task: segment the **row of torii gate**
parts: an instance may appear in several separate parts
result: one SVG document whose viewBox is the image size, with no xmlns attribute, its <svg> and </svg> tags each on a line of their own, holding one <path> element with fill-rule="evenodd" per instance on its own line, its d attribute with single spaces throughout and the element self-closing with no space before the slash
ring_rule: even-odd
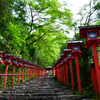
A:
<svg viewBox="0 0 100 100">
<path fill-rule="evenodd" d="M 82 51 L 80 50 L 82 46 L 83 41 L 79 40 L 80 41 L 67 41 L 67 48 L 69 49 L 64 49 L 64 54 L 61 54 L 59 58 L 55 64 L 54 66 L 53 64 L 52 70 L 52 74 L 57 77 L 58 80 L 65 84 L 69 85 L 68 67 L 68 62 L 70 65 L 70 72 L 72 89 L 74 89 L 74 85 L 73 72 L 72 62 L 74 59 L 75 58 L 76 67 L 77 79 L 78 89 L 80 93 L 82 92 L 81 87 L 81 83 L 80 72 L 79 67 L 78 56 L 81 56 Z M 80 38 L 85 38 L 86 40 L 86 44 L 85 48 L 92 47 L 93 56 L 94 60 L 94 65 L 92 64 L 91 74 L 92 76 L 93 87 L 96 94 L 98 93 L 100 97 L 100 69 L 98 59 L 96 48 L 97 47 L 99 47 L 98 43 L 100 42 L 100 25 L 95 25 L 97 26 L 81 26 L 79 27 L 80 33 Z"/>
</svg>

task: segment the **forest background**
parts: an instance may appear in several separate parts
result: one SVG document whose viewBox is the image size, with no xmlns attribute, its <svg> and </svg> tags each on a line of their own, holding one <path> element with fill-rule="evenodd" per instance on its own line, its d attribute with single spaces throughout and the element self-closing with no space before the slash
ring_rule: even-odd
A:
<svg viewBox="0 0 100 100">
<path fill-rule="evenodd" d="M 34 63 L 42 67 L 43 68 L 47 66 L 52 66 L 57 60 L 60 55 L 60 53 L 63 53 L 63 49 L 67 49 L 67 42 L 65 41 L 74 40 L 83 40 L 82 50 L 83 52 L 81 57 L 79 57 L 80 68 L 81 78 L 82 87 L 84 88 L 85 87 L 89 88 L 89 85 L 91 88 L 91 80 L 90 67 L 90 63 L 94 61 L 93 60 L 91 48 L 87 48 L 87 49 L 84 48 L 85 44 L 85 39 L 80 39 L 78 26 L 91 25 L 100 25 L 100 1 L 98 0 L 90 0 L 89 4 L 85 4 L 84 6 L 80 8 L 79 12 L 76 14 L 80 16 L 77 20 L 73 19 L 73 14 L 70 9 L 70 8 L 67 7 L 67 3 L 66 2 L 60 3 L 59 1 L 55 0 L 0 0 L 0 49 L 1 51 L 5 50 L 6 54 L 13 53 L 14 55 Z M 69 31 L 74 31 L 75 35 L 72 39 L 68 38 L 67 35 L 71 32 Z M 75 64 L 73 61 L 73 64 L 74 74 L 76 74 Z M 6 68 L 1 66 L 0 69 L 0 73 L 2 73 L 2 71 Z M 74 75 L 74 76 L 76 80 L 76 75 Z M 77 84 L 77 81 L 75 81 L 75 84 Z M 99 49 L 96 50 L 99 51 Z M 0 79 L 3 80 L 3 78 Z M 11 66 L 10 69 L 11 71 Z"/>
</svg>

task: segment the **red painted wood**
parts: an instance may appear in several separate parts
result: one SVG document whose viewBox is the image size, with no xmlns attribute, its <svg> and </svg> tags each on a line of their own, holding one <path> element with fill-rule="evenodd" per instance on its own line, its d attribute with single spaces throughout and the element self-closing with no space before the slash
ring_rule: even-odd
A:
<svg viewBox="0 0 100 100">
<path fill-rule="evenodd" d="M 66 77 L 67 85 L 69 85 L 69 81 L 68 74 L 68 67 L 66 62 L 65 67 L 66 65 Z"/>
<path fill-rule="evenodd" d="M 62 69 L 63 71 L 63 66 L 61 66 L 61 81 L 63 84 L 63 74 Z"/>
<path fill-rule="evenodd" d="M 20 66 L 18 69 L 18 75 L 19 73 L 18 78 L 18 85 L 20 82 Z"/>
<path fill-rule="evenodd" d="M 29 67 L 27 70 L 27 72 L 28 75 L 29 74 Z M 27 79 L 28 81 L 29 77 L 29 76 L 27 75 Z"/>
<path fill-rule="evenodd" d="M 23 75 L 24 73 L 24 66 L 22 69 L 22 73 Z M 24 79 L 24 76 L 22 75 L 22 83 Z"/>
<path fill-rule="evenodd" d="M 4 76 L 3 88 L 7 87 L 6 86 L 6 82 L 7 76 Z M 8 64 L 6 64 L 5 70 L 5 74 L 7 74 L 8 68 Z"/>
<path fill-rule="evenodd" d="M 80 77 L 79 64 L 78 59 L 78 55 L 75 55 L 76 65 L 77 78 L 78 88 L 79 92 L 81 93 L 82 92 L 81 89 L 81 82 Z"/>
<path fill-rule="evenodd" d="M 65 85 L 65 67 L 63 63 L 63 82 Z"/>
<path fill-rule="evenodd" d="M 98 89 L 97 80 L 95 68 L 92 68 L 91 70 L 91 74 L 92 78 L 93 88 L 95 92 L 96 97 L 99 92 Z"/>
<path fill-rule="evenodd" d="M 74 83 L 73 74 L 72 61 L 70 59 L 69 63 L 70 61 L 70 67 L 71 79 L 72 89 L 74 89 Z"/>
<path fill-rule="evenodd" d="M 26 80 L 26 66 L 25 68 L 25 82 Z"/>
<path fill-rule="evenodd" d="M 100 97 L 100 73 L 98 60 L 96 49 L 95 44 L 92 45 L 93 55 L 94 61 L 96 73 L 97 81 L 99 94 Z"/>
<path fill-rule="evenodd" d="M 12 75 L 12 76 L 11 83 L 11 87 L 10 96 L 10 100 L 11 100 L 12 92 L 13 87 L 14 75 L 13 75 Z M 13 67 L 12 74 L 15 72 L 15 66 L 13 64 Z"/>
</svg>

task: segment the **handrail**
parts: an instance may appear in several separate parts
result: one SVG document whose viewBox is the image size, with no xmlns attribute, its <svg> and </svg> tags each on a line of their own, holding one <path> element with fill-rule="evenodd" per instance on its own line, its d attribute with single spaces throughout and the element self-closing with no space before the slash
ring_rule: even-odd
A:
<svg viewBox="0 0 100 100">
<path fill-rule="evenodd" d="M 11 100 L 13 86 L 14 78 L 14 76 L 18 76 L 18 83 L 17 81 L 18 85 L 20 81 L 20 76 L 22 76 L 22 83 L 24 79 L 26 82 L 26 79 L 29 80 L 29 93 L 30 91 L 30 80 L 34 77 L 36 76 L 38 78 L 37 82 L 37 86 L 39 86 L 39 77 L 42 76 L 43 76 L 43 81 L 46 76 L 47 75 L 46 70 L 45 70 L 37 65 L 33 64 L 35 63 L 31 63 L 28 61 L 23 60 L 25 59 L 20 59 L 19 57 L 15 57 L 11 54 L 5 54 L 5 52 L 4 51 L 0 51 L 0 64 L 5 64 L 6 65 L 5 68 L 5 74 L 0 74 L 0 76 L 4 76 L 4 80 L 3 85 L 4 89 L 6 86 L 6 82 L 7 76 L 12 76 L 11 81 L 11 85 L 10 100 Z M 12 65 L 13 66 L 12 73 L 13 74 L 7 74 L 8 70 L 8 65 Z M 18 74 L 13 73 L 15 72 L 15 67 L 16 65 L 19 69 L 18 70 Z M 22 67 L 22 74 L 20 74 L 21 69 Z"/>
</svg>

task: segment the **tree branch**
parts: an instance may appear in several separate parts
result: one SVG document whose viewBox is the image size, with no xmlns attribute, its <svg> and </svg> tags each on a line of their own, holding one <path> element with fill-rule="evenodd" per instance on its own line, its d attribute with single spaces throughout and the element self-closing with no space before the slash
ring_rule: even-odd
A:
<svg viewBox="0 0 100 100">
<path fill-rule="evenodd" d="M 33 12 L 29 3 L 28 1 L 30 12 L 31 10 L 31 23 L 30 28 L 31 26 L 30 32 L 29 30 L 28 35 L 34 30 L 33 27 L 33 22 L 39 19 L 39 16 L 37 19 L 33 20 L 35 16 L 36 16 L 44 10 L 48 8 L 48 6 L 47 6 L 43 8 L 39 11 L 37 9 L 36 13 L 37 12 L 34 16 L 33 14 L 34 10 Z M 38 6 L 38 5 L 37 4 L 37 6 Z"/>
<path fill-rule="evenodd" d="M 85 25 L 89 25 L 91 18 L 92 14 L 96 11 L 94 9 L 92 12 L 92 1 L 90 1 L 90 11 L 86 19 L 85 24 Z"/>
<path fill-rule="evenodd" d="M 49 24 L 40 25 L 35 27 L 31 30 L 28 32 L 30 33 L 34 30 L 41 27 L 46 26 L 52 23 L 47 23 Z M 26 39 L 26 40 L 30 39 L 30 37 L 29 35 Z"/>
<path fill-rule="evenodd" d="M 29 44 L 27 44 L 27 46 L 31 45 L 42 38 L 45 34 L 44 34 L 37 39 L 31 43 Z"/>
</svg>

